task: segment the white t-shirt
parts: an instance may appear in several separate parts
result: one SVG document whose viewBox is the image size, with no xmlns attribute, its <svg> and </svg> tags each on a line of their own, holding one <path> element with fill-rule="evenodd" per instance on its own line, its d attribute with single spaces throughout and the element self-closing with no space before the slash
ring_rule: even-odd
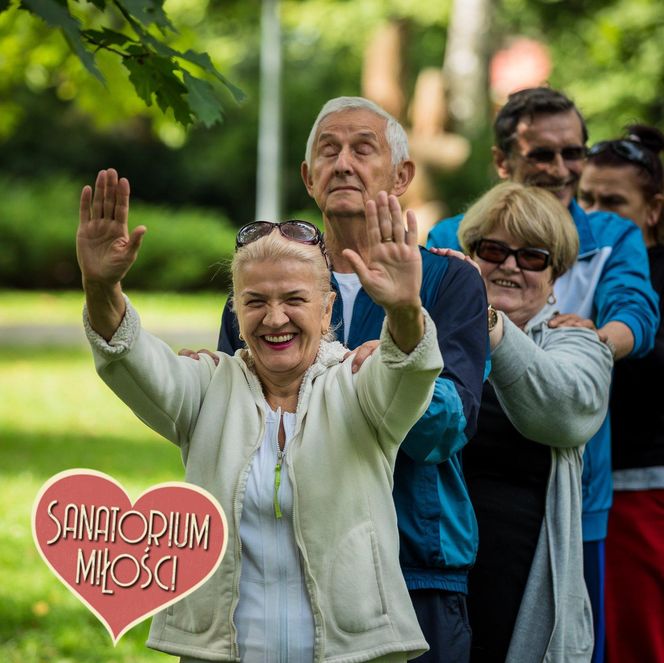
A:
<svg viewBox="0 0 664 663">
<path fill-rule="evenodd" d="M 354 303 L 358 293 L 361 288 L 361 283 L 357 274 L 353 272 L 349 273 L 343 273 L 333 272 L 335 278 L 338 284 L 342 300 L 343 308 L 344 337 L 343 342 L 347 344 L 351 323 Z"/>
</svg>

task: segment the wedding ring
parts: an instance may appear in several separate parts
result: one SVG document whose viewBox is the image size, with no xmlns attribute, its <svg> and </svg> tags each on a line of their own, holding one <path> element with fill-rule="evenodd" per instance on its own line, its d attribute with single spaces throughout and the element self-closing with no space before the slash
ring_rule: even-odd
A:
<svg viewBox="0 0 664 663">
<path fill-rule="evenodd" d="M 389 242 L 393 242 L 395 240 L 391 237 L 387 238 L 385 238 L 381 239 L 381 242 L 385 243 Z"/>
</svg>

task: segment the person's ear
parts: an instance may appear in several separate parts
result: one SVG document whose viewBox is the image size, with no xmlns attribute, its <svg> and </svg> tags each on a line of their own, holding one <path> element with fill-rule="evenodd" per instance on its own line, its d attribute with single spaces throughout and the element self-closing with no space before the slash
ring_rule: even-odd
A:
<svg viewBox="0 0 664 663">
<path fill-rule="evenodd" d="M 332 291 L 326 294 L 326 300 L 324 305 L 324 309 L 321 321 L 321 331 L 324 335 L 329 332 L 332 317 L 333 307 L 334 302 L 336 297 L 336 292 Z"/>
<path fill-rule="evenodd" d="M 313 191 L 313 183 L 311 171 L 305 159 L 301 165 L 301 176 L 306 189 L 310 197 L 314 198 Z"/>
<path fill-rule="evenodd" d="M 492 157 L 494 165 L 499 177 L 502 179 L 509 179 L 511 172 L 511 168 L 509 162 L 509 156 L 501 149 L 496 146 L 492 146 Z"/>
<path fill-rule="evenodd" d="M 656 194 L 651 200 L 648 206 L 647 221 L 648 226 L 653 227 L 657 226 L 660 222 L 664 223 L 664 219 L 661 217 L 664 209 L 664 194 Z"/>
<path fill-rule="evenodd" d="M 415 173 L 415 164 L 412 160 L 408 159 L 403 161 L 396 167 L 395 176 L 395 181 L 391 193 L 397 196 L 401 196 L 407 189 L 414 177 Z"/>
</svg>

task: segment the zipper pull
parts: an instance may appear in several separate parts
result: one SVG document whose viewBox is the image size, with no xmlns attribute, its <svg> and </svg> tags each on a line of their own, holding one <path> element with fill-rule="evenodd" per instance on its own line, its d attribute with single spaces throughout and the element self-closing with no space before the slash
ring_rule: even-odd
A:
<svg viewBox="0 0 664 663">
<path fill-rule="evenodd" d="M 275 517 L 279 520 L 282 516 L 282 514 L 278 498 L 278 491 L 280 486 L 281 480 L 281 469 L 282 465 L 283 453 L 281 450 L 278 450 L 277 459 L 277 463 L 275 467 L 274 488 L 274 499 L 273 497 Z"/>
</svg>

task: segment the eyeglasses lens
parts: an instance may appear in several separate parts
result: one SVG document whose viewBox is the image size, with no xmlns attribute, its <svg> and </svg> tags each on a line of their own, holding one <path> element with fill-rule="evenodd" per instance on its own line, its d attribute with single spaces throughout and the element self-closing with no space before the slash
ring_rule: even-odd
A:
<svg viewBox="0 0 664 663">
<path fill-rule="evenodd" d="M 531 249 L 520 249 L 516 256 L 517 264 L 523 269 L 534 271 L 543 271 L 548 266 L 549 258 L 549 254 Z"/>
<path fill-rule="evenodd" d="M 316 243 L 320 238 L 320 234 L 317 228 L 308 222 L 294 220 L 283 222 L 279 225 L 280 233 L 289 239 L 303 243 Z"/>
<path fill-rule="evenodd" d="M 517 265 L 522 269 L 533 271 L 543 271 L 549 265 L 550 253 L 544 249 L 524 248 L 514 250 L 499 242 L 484 240 L 480 240 L 476 248 L 476 252 L 477 256 L 486 261 L 496 264 L 502 264 L 510 255 L 514 255 Z"/>
<path fill-rule="evenodd" d="M 259 239 L 271 233 L 276 224 L 265 221 L 257 221 L 243 226 L 238 232 L 236 239 L 236 246 L 239 247 L 243 246 Z"/>
<path fill-rule="evenodd" d="M 526 158 L 537 163 L 552 163 L 555 159 L 557 154 L 561 155 L 563 161 L 579 161 L 585 157 L 586 151 L 582 145 L 577 147 L 566 147 L 560 150 L 555 150 L 548 148 L 535 148 L 526 154 Z"/>
</svg>

